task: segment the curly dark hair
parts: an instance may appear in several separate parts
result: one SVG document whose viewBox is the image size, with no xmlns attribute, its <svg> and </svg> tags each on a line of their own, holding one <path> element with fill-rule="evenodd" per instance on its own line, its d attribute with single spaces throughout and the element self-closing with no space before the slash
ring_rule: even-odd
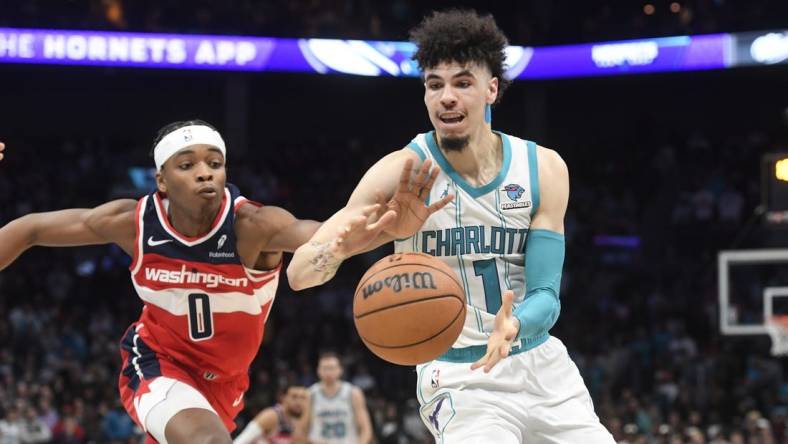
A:
<svg viewBox="0 0 788 444">
<path fill-rule="evenodd" d="M 419 25 L 410 31 L 410 40 L 416 44 L 418 49 L 412 58 L 417 61 L 421 70 L 433 68 L 443 62 L 456 62 L 460 64 L 477 63 L 488 67 L 493 77 L 498 78 L 499 85 L 496 103 L 500 100 L 505 90 L 512 82 L 504 77 L 505 48 L 509 45 L 507 38 L 499 28 L 491 15 L 480 15 L 475 10 L 457 9 L 444 11 L 436 11 L 425 17 Z"/>
</svg>

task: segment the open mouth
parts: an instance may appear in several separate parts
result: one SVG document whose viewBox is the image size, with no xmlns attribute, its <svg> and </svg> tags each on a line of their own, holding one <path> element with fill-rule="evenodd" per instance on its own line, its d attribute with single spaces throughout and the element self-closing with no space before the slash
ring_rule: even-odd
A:
<svg viewBox="0 0 788 444">
<path fill-rule="evenodd" d="M 214 197 L 218 194 L 217 193 L 216 189 L 212 187 L 207 187 L 200 189 L 198 192 L 199 195 L 206 197 Z"/>
<path fill-rule="evenodd" d="M 455 113 L 446 113 L 439 116 L 439 119 L 445 124 L 451 125 L 460 123 L 464 120 L 465 116 Z"/>
</svg>

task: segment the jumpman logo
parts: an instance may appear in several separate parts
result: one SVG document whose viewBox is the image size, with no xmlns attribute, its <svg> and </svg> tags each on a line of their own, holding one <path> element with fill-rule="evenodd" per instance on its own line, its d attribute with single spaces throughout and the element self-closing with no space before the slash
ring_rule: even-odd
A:
<svg viewBox="0 0 788 444">
<path fill-rule="evenodd" d="M 441 409 L 442 405 L 446 398 L 442 397 L 437 403 L 435 409 L 431 415 L 429 416 L 429 420 L 432 425 L 433 425 L 436 431 L 440 432 L 440 429 L 438 420 L 438 416 Z"/>
<path fill-rule="evenodd" d="M 451 183 L 447 183 L 446 186 L 445 190 L 442 193 L 440 197 L 441 198 L 443 198 L 447 196 L 449 192 L 450 184 Z"/>
<path fill-rule="evenodd" d="M 440 196 L 441 199 L 447 196 L 448 196 L 451 185 L 451 182 L 447 182 L 446 187 Z M 450 204 L 454 204 L 455 200 L 451 200 L 453 201 L 450 201 Z"/>
</svg>

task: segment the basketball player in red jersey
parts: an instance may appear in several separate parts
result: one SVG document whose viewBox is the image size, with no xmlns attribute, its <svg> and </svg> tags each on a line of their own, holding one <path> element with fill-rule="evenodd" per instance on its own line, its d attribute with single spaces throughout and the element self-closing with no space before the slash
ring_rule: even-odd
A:
<svg viewBox="0 0 788 444">
<path fill-rule="evenodd" d="M 148 442 L 171 443 L 232 443 L 229 432 L 235 428 L 233 420 L 243 407 L 243 395 L 249 384 L 247 372 L 262 340 L 265 322 L 272 305 L 282 263 L 282 252 L 292 252 L 311 237 L 320 223 L 296 218 L 285 209 L 257 204 L 242 197 L 236 187 L 226 183 L 225 157 L 227 149 L 219 133 L 210 124 L 196 120 L 172 123 L 159 130 L 152 153 L 155 160 L 157 191 L 138 200 L 118 199 L 91 209 L 73 209 L 25 215 L 0 228 L 0 271 L 9 266 L 21 253 L 33 246 L 73 246 L 115 243 L 132 257 L 131 279 L 144 305 L 140 319 L 129 327 L 121 342 L 122 370 L 119 382 L 120 396 L 128 413 L 149 435 Z M 390 213 L 378 218 L 379 205 L 370 205 L 341 229 L 331 251 L 353 252 L 354 246 L 368 245 L 395 216 Z"/>
<path fill-rule="evenodd" d="M 301 418 L 308 400 L 308 393 L 306 387 L 290 385 L 282 392 L 279 403 L 272 407 L 268 407 L 259 413 L 234 440 L 232 444 L 289 444 L 293 442 L 292 437 L 295 427 L 295 423 Z"/>
</svg>

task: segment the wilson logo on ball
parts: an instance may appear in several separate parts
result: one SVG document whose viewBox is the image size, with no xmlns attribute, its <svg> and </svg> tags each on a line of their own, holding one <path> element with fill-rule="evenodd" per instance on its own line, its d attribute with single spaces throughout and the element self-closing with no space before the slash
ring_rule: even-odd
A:
<svg viewBox="0 0 788 444">
<path fill-rule="evenodd" d="M 399 293 L 403 289 L 436 289 L 435 281 L 431 272 L 414 272 L 408 273 L 396 274 L 370 284 L 362 289 L 362 295 L 364 300 L 380 291 L 385 287 L 391 288 L 395 293 Z"/>
</svg>

